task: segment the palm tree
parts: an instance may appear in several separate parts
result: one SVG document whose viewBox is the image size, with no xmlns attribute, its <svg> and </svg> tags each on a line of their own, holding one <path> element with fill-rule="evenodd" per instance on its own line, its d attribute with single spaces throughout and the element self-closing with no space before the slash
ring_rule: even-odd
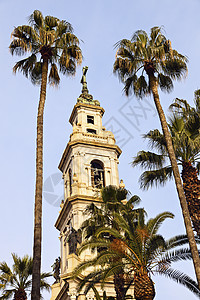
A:
<svg viewBox="0 0 200 300">
<path fill-rule="evenodd" d="M 111 185 L 106 187 L 101 190 L 101 194 L 102 202 L 101 207 L 98 207 L 93 203 L 86 208 L 86 214 L 91 216 L 85 220 L 82 225 L 81 228 L 85 240 L 91 241 L 95 240 L 95 235 L 97 231 L 101 228 L 106 226 L 110 228 L 120 229 L 120 225 L 115 219 L 113 213 L 120 213 L 126 219 L 132 216 L 132 220 L 136 218 L 139 213 L 140 209 L 132 209 L 140 203 L 140 198 L 135 195 L 130 197 L 129 193 L 126 189 L 122 188 L 118 188 Z M 130 287 L 130 283 L 127 284 L 123 275 L 124 272 L 122 268 L 114 273 L 114 286 L 116 293 L 116 299 L 119 300 L 124 299 L 128 285 Z M 101 239 L 107 239 L 112 240 L 112 236 L 108 236 L 107 234 L 102 234 Z M 105 250 L 104 247 L 98 247 L 98 252 L 101 252 Z M 98 281 L 101 277 L 101 273 L 98 273 Z M 84 285 L 85 280 L 81 283 Z M 127 201 L 127 196 L 129 198 Z"/>
<path fill-rule="evenodd" d="M 6 262 L 0 262 L 0 289 L 2 292 L 0 299 L 10 299 L 11 297 L 15 300 L 27 300 L 27 294 L 30 290 L 32 281 L 32 275 L 33 259 L 27 255 L 21 258 L 16 255 L 17 254 L 12 253 L 12 257 L 14 262 L 12 269 L 8 266 Z M 51 286 L 47 283 L 46 279 L 52 275 L 49 273 L 42 273 L 41 278 L 40 285 L 42 290 L 45 289 L 49 291 Z"/>
<path fill-rule="evenodd" d="M 124 90 L 127 96 L 132 91 L 137 97 L 141 98 L 152 93 L 161 124 L 166 143 L 166 145 L 173 172 L 182 211 L 187 234 L 189 241 L 192 254 L 195 271 L 198 283 L 200 288 L 200 261 L 192 227 L 188 208 L 175 155 L 170 134 L 168 128 L 166 118 L 160 102 L 158 91 L 159 86 L 161 90 L 169 92 L 173 87 L 173 79 L 181 79 L 183 75 L 187 73 L 187 61 L 186 57 L 180 54 L 171 47 L 171 42 L 163 35 L 160 27 L 152 27 L 149 38 L 145 31 L 141 30 L 135 32 L 131 40 L 123 39 L 116 44 L 117 49 L 116 58 L 114 65 L 114 73 L 117 73 L 125 85 Z"/>
<path fill-rule="evenodd" d="M 42 229 L 42 198 L 43 176 L 43 118 L 46 95 L 47 77 L 50 85 L 58 85 L 60 81 L 59 72 L 66 75 L 74 75 L 76 72 L 76 65 L 81 63 L 82 59 L 82 55 L 79 46 L 79 40 L 73 33 L 73 29 L 70 23 L 51 16 L 44 17 L 40 11 L 35 10 L 29 19 L 30 25 L 24 25 L 16 27 L 12 34 L 12 41 L 9 47 L 12 55 L 15 54 L 21 56 L 27 53 L 31 55 L 17 62 L 13 68 L 14 73 L 21 71 L 26 77 L 30 77 L 33 84 L 40 84 L 40 98 L 38 107 L 37 124 L 37 136 L 36 159 L 36 176 L 35 199 L 34 235 L 33 256 L 33 276 L 32 299 L 39 300 L 40 290 L 41 249 Z"/>
<path fill-rule="evenodd" d="M 177 161 L 182 168 L 182 175 L 183 185 L 189 210 L 193 226 L 199 237 L 200 235 L 200 219 L 199 208 L 200 186 L 200 181 L 197 175 L 199 171 L 200 161 L 200 137 L 199 133 L 200 127 L 200 123 L 198 120 L 198 109 L 192 107 L 184 100 L 176 99 L 175 103 L 170 106 L 174 113 L 169 122 L 169 128 L 171 133 L 173 145 Z M 149 143 L 153 149 L 157 149 L 158 153 L 147 151 L 140 151 L 134 159 L 132 164 L 133 166 L 140 165 L 147 170 L 140 176 L 140 180 L 141 188 L 148 189 L 150 186 L 159 184 L 164 185 L 166 181 L 173 178 L 172 168 L 168 161 L 168 155 L 164 136 L 157 129 L 147 133 L 144 137 L 149 140 Z M 184 104 L 184 107 L 179 105 Z M 187 115 L 185 108 L 187 108 Z M 177 110 L 179 106 L 179 112 Z"/>
<path fill-rule="evenodd" d="M 127 284 L 125 293 L 121 299 L 125 299 L 128 290 L 131 284 L 134 284 L 134 298 L 137 300 L 153 300 L 155 296 L 155 289 L 151 276 L 157 274 L 166 276 L 183 285 L 200 297 L 200 291 L 197 284 L 187 275 L 171 267 L 172 263 L 185 260 L 191 259 L 191 251 L 187 248 L 181 248 L 179 247 L 188 243 L 187 235 L 182 235 L 176 236 L 166 241 L 163 236 L 158 233 L 159 228 L 167 218 L 173 218 L 173 214 L 169 212 L 164 212 L 145 222 L 145 212 L 141 209 L 137 221 L 130 216 L 127 220 L 120 213 L 114 213 L 113 216 L 120 226 L 120 231 L 113 228 L 103 227 L 98 229 L 94 238 L 82 244 L 79 249 L 79 254 L 87 249 L 98 249 L 98 247 L 104 248 L 104 251 L 99 252 L 96 257 L 79 265 L 76 270 L 76 275 L 89 267 L 94 267 L 93 271 L 87 274 L 80 284 L 80 289 L 86 284 L 86 292 L 101 280 L 102 285 L 116 273 L 123 269 L 123 276 L 126 280 Z M 106 234 L 112 235 L 112 241 L 101 237 Z"/>
</svg>

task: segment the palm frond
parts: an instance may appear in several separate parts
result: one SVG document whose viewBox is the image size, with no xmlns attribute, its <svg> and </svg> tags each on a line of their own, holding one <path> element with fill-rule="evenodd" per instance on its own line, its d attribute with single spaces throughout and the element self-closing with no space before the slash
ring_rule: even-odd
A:
<svg viewBox="0 0 200 300">
<path fill-rule="evenodd" d="M 166 166 L 168 167 L 161 168 L 157 170 L 146 171 L 142 173 L 142 174 L 139 179 L 140 187 L 145 190 L 146 190 L 154 185 L 156 186 L 156 187 L 160 185 L 163 186 L 167 183 L 167 181 L 172 179 L 173 178 L 173 174 L 172 167 L 170 166 Z"/>
<path fill-rule="evenodd" d="M 132 165 L 134 167 L 139 165 L 140 166 L 143 168 L 147 168 L 150 170 L 151 170 L 155 168 L 159 168 L 163 167 L 163 166 L 165 162 L 165 156 L 154 153 L 153 152 L 145 151 L 144 152 L 143 150 L 138 152 L 136 157 L 133 158 Z"/>
<path fill-rule="evenodd" d="M 156 234 L 162 224 L 167 218 L 171 218 L 172 219 L 174 218 L 174 214 L 173 214 L 170 212 L 164 212 L 159 214 L 155 217 L 150 219 L 149 220 L 147 223 L 147 227 L 150 234 L 150 236 L 152 236 Z"/>
<path fill-rule="evenodd" d="M 44 26 L 44 19 L 42 14 L 39 10 L 35 10 L 29 17 L 29 21 L 30 25 L 36 28 L 36 29 L 41 28 Z"/>
<path fill-rule="evenodd" d="M 146 134 L 142 135 L 144 136 L 142 137 L 148 140 L 148 144 L 151 149 L 156 149 L 163 154 L 166 154 L 166 142 L 163 134 L 157 129 L 153 130 L 151 130 Z"/>
<path fill-rule="evenodd" d="M 102 271 L 95 271 L 93 272 L 92 272 L 85 276 L 83 280 L 82 279 L 78 286 L 78 292 L 80 292 L 83 288 L 85 285 L 84 294 L 87 295 L 88 291 L 91 289 L 93 289 L 95 284 L 100 282 L 102 279 Z"/>
<path fill-rule="evenodd" d="M 146 32 L 143 30 L 137 30 L 133 35 L 131 39 L 132 42 L 137 42 L 139 38 L 140 39 L 144 39 L 142 40 L 146 41 L 148 40 L 148 36 Z"/>
<path fill-rule="evenodd" d="M 151 37 L 150 44 L 152 45 L 156 44 L 158 47 L 161 43 L 162 45 L 166 40 L 165 36 L 162 33 L 162 27 L 158 26 L 154 26 L 156 27 L 152 27 L 150 33 L 150 39 Z"/>
<path fill-rule="evenodd" d="M 76 69 L 76 62 L 79 64 L 81 64 L 82 60 L 82 54 L 80 48 L 77 46 L 69 46 L 71 47 L 64 48 L 60 57 L 59 61 L 60 71 L 64 74 L 71 75 L 75 75 Z"/>
<path fill-rule="evenodd" d="M 183 76 L 187 76 L 188 71 L 187 66 L 187 61 L 186 57 L 184 60 L 181 56 L 180 59 L 179 59 L 178 55 L 177 58 L 166 60 L 165 64 L 163 67 L 164 74 L 168 76 L 172 79 L 175 80 L 175 79 L 180 80 L 181 80 Z M 173 55 L 175 54 L 173 50 Z"/>
<path fill-rule="evenodd" d="M 21 56 L 28 52 L 29 50 L 30 52 L 31 46 L 29 42 L 28 44 L 28 42 L 21 39 L 13 39 L 13 40 L 10 45 L 9 48 L 10 51 L 12 55 L 17 54 L 15 55 Z"/>
<path fill-rule="evenodd" d="M 139 98 L 143 98 L 145 96 L 149 93 L 149 87 L 145 78 L 145 76 L 141 75 L 142 76 L 138 77 L 137 82 L 136 80 L 133 84 L 133 88 L 135 96 Z M 129 82 L 128 85 L 125 83 L 125 88 L 124 88 L 127 95 L 128 95 L 128 90 Z"/>
<path fill-rule="evenodd" d="M 134 91 L 135 90 L 135 86 L 137 82 L 138 78 L 137 78 L 136 74 L 133 74 L 133 75 L 127 78 L 125 82 L 125 84 L 124 91 L 127 96 L 132 92 L 130 91 Z M 118 71 L 118 73 L 120 76 L 121 77 L 123 76 L 124 77 L 127 72 L 126 69 L 122 69 L 121 67 L 120 72 L 120 74 Z M 122 75 L 122 72 L 124 72 L 124 75 Z"/>
<path fill-rule="evenodd" d="M 125 189 L 120 189 L 115 186 L 109 185 L 102 189 L 101 192 L 102 201 L 106 204 L 109 202 L 113 203 L 120 204 L 122 200 L 126 199 L 127 195 L 128 195 L 128 191 Z"/>
<path fill-rule="evenodd" d="M 121 234 L 120 233 L 117 229 L 113 228 L 105 227 L 101 227 L 103 228 L 99 228 L 96 232 L 97 239 L 102 233 L 108 233 L 110 235 L 114 236 L 115 238 L 119 238 L 119 239 L 121 238 Z M 117 218 L 117 214 L 115 214 L 116 219 Z M 125 220 L 124 221 L 125 223 Z"/>
<path fill-rule="evenodd" d="M 162 74 L 163 73 L 159 73 L 158 75 L 159 85 L 161 90 L 165 92 L 165 91 L 169 93 L 170 92 L 173 90 L 173 83 L 170 77 Z"/>
<path fill-rule="evenodd" d="M 89 249 L 106 248 L 108 248 L 110 244 L 110 242 L 106 239 L 99 239 L 101 238 L 95 239 L 97 238 L 91 238 L 93 239 L 83 242 L 79 248 L 77 250 L 78 255 L 80 255 L 84 250 Z"/>
<path fill-rule="evenodd" d="M 163 236 L 156 234 L 158 235 L 152 235 L 149 239 L 147 243 L 146 241 L 145 250 L 145 258 L 151 265 L 151 261 L 153 261 L 158 255 L 159 251 L 165 251 L 166 247 L 165 238 L 164 240 Z"/>
<path fill-rule="evenodd" d="M 57 27 L 59 22 L 59 19 L 55 17 L 51 16 L 47 16 L 44 18 L 44 22 L 46 29 L 46 30 L 50 31 L 54 29 L 54 27 Z"/>
<path fill-rule="evenodd" d="M 188 240 L 188 239 L 187 235 L 183 234 L 185 235 L 178 235 L 169 239 L 166 241 L 167 249 L 169 249 L 169 250 L 179 246 L 181 246 L 189 243 Z M 199 243 L 200 241 L 198 237 L 195 238 L 197 243 Z"/>
<path fill-rule="evenodd" d="M 2 294 L 2 296 L 0 296 L 0 299 L 4 300 L 9 299 L 14 295 L 15 291 L 14 289 L 8 289 L 4 290 L 4 292 Z"/>
<path fill-rule="evenodd" d="M 27 78 L 29 76 L 34 68 L 35 65 L 37 61 L 37 58 L 35 54 L 33 54 L 27 58 L 17 62 L 13 68 L 13 72 L 16 73 L 17 71 L 21 71 Z"/>
<path fill-rule="evenodd" d="M 60 79 L 58 71 L 56 64 L 52 64 L 51 67 L 49 75 L 49 84 L 55 86 L 59 85 Z"/>
<path fill-rule="evenodd" d="M 64 20 L 63 20 L 59 22 L 56 28 L 56 36 L 58 37 L 62 37 L 65 33 L 69 32 L 71 33 L 73 32 L 73 28 L 71 24 L 68 22 Z"/>
<path fill-rule="evenodd" d="M 189 248 L 184 248 L 180 249 L 172 251 L 168 251 L 162 255 L 161 259 L 157 262 L 158 266 L 162 267 L 161 268 L 167 263 L 169 266 L 172 263 L 185 260 L 191 260 L 192 258 L 191 252 Z"/>
<path fill-rule="evenodd" d="M 139 204 L 140 204 L 141 200 L 141 198 L 139 196 L 135 195 L 134 195 L 129 198 L 127 204 L 126 202 L 126 207 L 129 207 L 127 208 L 132 209 L 134 205 L 135 206 Z"/>
<path fill-rule="evenodd" d="M 184 117 L 189 115 L 187 114 L 191 112 L 191 107 L 187 101 L 183 99 L 175 98 L 174 102 L 169 106 L 169 109 L 174 113 L 182 114 L 180 115 Z"/>
<path fill-rule="evenodd" d="M 36 62 L 33 67 L 32 71 L 30 73 L 30 77 L 33 84 L 40 84 L 42 79 L 42 62 L 38 61 L 40 62 Z"/>
<path fill-rule="evenodd" d="M 160 275 L 163 275 L 170 278 L 171 279 L 185 286 L 191 291 L 199 297 L 200 297 L 200 291 L 196 282 L 187 275 L 180 271 L 169 268 L 168 269 L 164 269 L 161 271 L 156 272 Z"/>
<path fill-rule="evenodd" d="M 194 101 L 195 107 L 197 112 L 200 113 L 200 89 L 197 89 L 194 93 Z"/>
<path fill-rule="evenodd" d="M 172 114 L 169 118 L 169 127 L 172 134 L 175 133 L 181 133 L 183 130 L 185 126 L 185 123 L 183 118 L 179 116 L 176 115 L 178 114 Z"/>
</svg>

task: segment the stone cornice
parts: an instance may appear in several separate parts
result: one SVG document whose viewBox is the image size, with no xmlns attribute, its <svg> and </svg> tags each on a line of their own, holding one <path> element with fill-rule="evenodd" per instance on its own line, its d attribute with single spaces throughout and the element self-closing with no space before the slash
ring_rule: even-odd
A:
<svg viewBox="0 0 200 300">
<path fill-rule="evenodd" d="M 97 203 L 101 202 L 101 199 L 97 197 L 88 196 L 84 195 L 75 195 L 71 197 L 68 197 L 63 206 L 61 211 L 55 224 L 56 230 L 57 228 L 60 232 L 62 227 L 64 222 L 65 222 L 68 215 L 68 213 L 71 207 L 72 207 L 72 202 L 74 205 L 77 201 L 79 203 L 83 202 L 85 204 L 93 202 L 93 203 Z"/>
<path fill-rule="evenodd" d="M 65 171 L 64 170 L 64 164 L 68 154 L 70 150 L 73 146 L 80 145 L 86 145 L 88 147 L 94 146 L 97 147 L 109 149 L 115 150 L 117 153 L 117 157 L 119 157 L 121 155 L 122 151 L 117 145 L 115 145 L 103 143 L 93 141 L 81 140 L 75 140 L 77 141 L 72 141 L 68 143 L 64 151 L 60 162 L 58 167 L 61 172 Z"/>
</svg>

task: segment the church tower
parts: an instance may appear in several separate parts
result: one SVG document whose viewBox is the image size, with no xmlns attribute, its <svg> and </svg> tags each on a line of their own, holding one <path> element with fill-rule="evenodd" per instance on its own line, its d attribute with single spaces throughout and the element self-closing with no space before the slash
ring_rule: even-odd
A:
<svg viewBox="0 0 200 300">
<path fill-rule="evenodd" d="M 113 133 L 105 129 L 102 125 L 102 118 L 104 113 L 104 109 L 100 105 L 99 101 L 93 99 L 93 96 L 89 94 L 87 86 L 86 77 L 87 67 L 83 67 L 82 86 L 82 92 L 77 100 L 70 117 L 69 121 L 72 126 L 73 130 L 68 143 L 60 161 L 59 170 L 63 173 L 64 187 L 64 200 L 61 204 L 61 208 L 55 226 L 60 232 L 60 280 L 59 275 L 52 287 L 52 295 L 51 300 L 60 300 L 70 299 L 72 300 L 84 298 L 84 295 L 77 295 L 76 289 L 77 281 L 69 279 L 72 272 L 76 266 L 80 263 L 80 259 L 90 258 L 90 254 L 86 253 L 80 258 L 76 254 L 76 249 L 81 240 L 79 229 L 86 217 L 84 214 L 85 207 L 92 202 L 98 205 L 101 201 L 100 196 L 100 189 L 105 186 L 112 185 L 119 186 L 118 165 L 118 159 L 121 153 L 121 149 L 115 144 L 115 139 Z M 112 291 L 108 292 L 107 296 L 113 296 L 114 291 L 112 287 Z M 91 294 L 88 298 L 93 298 Z"/>
</svg>

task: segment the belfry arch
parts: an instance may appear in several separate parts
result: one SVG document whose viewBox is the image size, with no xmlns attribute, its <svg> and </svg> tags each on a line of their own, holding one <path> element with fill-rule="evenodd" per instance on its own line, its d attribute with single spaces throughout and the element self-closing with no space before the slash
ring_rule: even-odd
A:
<svg viewBox="0 0 200 300">
<path fill-rule="evenodd" d="M 104 166 L 103 162 L 99 160 L 95 159 L 93 160 L 92 160 L 90 164 L 91 166 L 91 183 L 94 188 L 97 188 L 102 189 L 100 188 L 105 187 L 105 181 Z"/>
</svg>

